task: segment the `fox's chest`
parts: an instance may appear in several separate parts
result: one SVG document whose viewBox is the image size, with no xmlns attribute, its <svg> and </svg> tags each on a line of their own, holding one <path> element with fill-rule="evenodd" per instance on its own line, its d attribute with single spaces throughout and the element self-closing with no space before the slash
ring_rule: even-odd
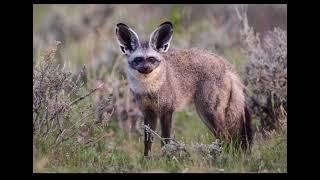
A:
<svg viewBox="0 0 320 180">
<path fill-rule="evenodd" d="M 160 91 L 159 90 L 165 81 L 165 75 L 161 72 L 161 68 L 158 68 L 149 74 L 142 74 L 136 71 L 129 68 L 128 69 L 127 73 L 128 77 L 128 82 L 130 89 L 134 92 L 138 94 L 150 93 L 154 93 L 158 91 Z"/>
<path fill-rule="evenodd" d="M 141 110 L 153 110 L 157 112 L 160 112 L 167 109 L 172 109 L 173 107 L 173 95 L 164 94 L 160 92 L 146 93 L 138 93 L 132 92 L 136 101 L 139 106 Z"/>
<path fill-rule="evenodd" d="M 159 82 L 151 81 L 138 81 L 134 79 L 130 79 L 129 77 L 129 81 L 128 84 L 130 89 L 134 92 L 138 94 L 147 93 L 152 93 L 157 92 L 160 88 L 161 84 Z"/>
</svg>

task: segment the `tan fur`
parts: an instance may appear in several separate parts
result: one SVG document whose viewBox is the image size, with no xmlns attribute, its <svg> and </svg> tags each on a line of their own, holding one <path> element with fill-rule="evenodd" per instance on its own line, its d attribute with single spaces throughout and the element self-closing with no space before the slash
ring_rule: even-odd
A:
<svg viewBox="0 0 320 180">
<path fill-rule="evenodd" d="M 130 68 L 127 68 L 128 80 L 130 89 L 135 92 L 143 93 L 152 92 L 156 92 L 161 86 L 165 80 L 165 76 L 163 76 L 163 72 L 165 68 L 163 68 L 164 64 L 161 64 L 161 65 L 149 74 L 142 74 L 137 71 Z"/>
<path fill-rule="evenodd" d="M 137 34 L 132 32 L 125 24 L 118 23 L 116 32 L 121 50 L 127 57 L 128 62 L 127 71 L 129 86 L 141 110 L 144 114 L 144 124 L 155 130 L 157 123 L 157 118 L 160 118 L 162 137 L 166 138 L 170 137 L 172 113 L 181 110 L 185 107 L 193 103 L 201 119 L 216 137 L 228 140 L 234 139 L 246 148 L 250 143 L 252 139 L 251 116 L 245 105 L 244 86 L 228 61 L 213 53 L 196 49 L 180 50 L 182 49 L 168 49 L 172 35 L 172 23 L 168 22 L 163 22 L 151 35 L 149 41 L 139 41 Z M 151 134 L 145 130 L 145 155 L 149 155 L 152 142 L 149 137 Z"/>
<path fill-rule="evenodd" d="M 165 63 L 163 63 L 151 73 L 146 75 L 128 68 L 128 72 L 129 86 L 133 92 L 138 93 L 153 92 L 158 94 L 160 101 L 164 104 L 172 104 L 175 111 L 180 110 L 194 102 L 204 103 L 207 108 L 217 116 L 216 122 L 218 131 L 227 136 L 238 133 L 233 131 L 238 129 L 240 125 L 239 119 L 242 115 L 245 104 L 244 100 L 243 85 L 238 76 L 233 70 L 230 64 L 222 58 L 212 53 L 196 49 L 183 50 L 173 49 L 167 52 L 162 54 Z M 213 132 L 213 126 L 212 128 L 203 116 L 202 108 L 203 104 L 195 104 L 198 112 L 201 118 Z M 173 94 L 166 94 L 157 91 L 162 88 L 170 88 L 168 92 Z M 157 106 L 157 103 L 145 102 L 143 104 L 153 104 Z M 171 88 L 167 84 L 170 80 Z"/>
</svg>

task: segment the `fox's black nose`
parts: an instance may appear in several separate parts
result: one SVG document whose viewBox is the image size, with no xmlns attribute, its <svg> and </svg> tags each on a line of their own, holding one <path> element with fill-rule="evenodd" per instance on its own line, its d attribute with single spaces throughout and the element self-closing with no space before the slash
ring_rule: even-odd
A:
<svg viewBox="0 0 320 180">
<path fill-rule="evenodd" d="M 140 68 L 139 67 L 138 71 L 143 74 L 148 74 L 152 72 L 154 70 L 152 68 L 145 66 Z"/>
</svg>

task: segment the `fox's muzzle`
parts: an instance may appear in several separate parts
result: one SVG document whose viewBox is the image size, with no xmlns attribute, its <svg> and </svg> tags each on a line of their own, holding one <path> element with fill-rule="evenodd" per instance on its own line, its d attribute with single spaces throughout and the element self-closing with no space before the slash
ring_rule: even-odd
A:
<svg viewBox="0 0 320 180">
<path fill-rule="evenodd" d="M 154 70 L 152 68 L 147 66 L 142 66 L 144 67 L 141 67 L 137 69 L 138 71 L 139 72 L 143 74 L 148 74 L 152 72 Z"/>
</svg>

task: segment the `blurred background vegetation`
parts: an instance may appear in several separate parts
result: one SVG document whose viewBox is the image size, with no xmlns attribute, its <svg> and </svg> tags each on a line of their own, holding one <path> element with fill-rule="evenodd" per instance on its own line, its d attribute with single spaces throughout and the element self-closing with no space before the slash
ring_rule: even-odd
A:
<svg viewBox="0 0 320 180">
<path fill-rule="evenodd" d="M 143 4 L 131 5 L 96 4 L 92 5 L 33 5 L 33 16 L 34 112 L 34 146 L 34 172 L 181 172 L 286 172 L 286 146 L 287 56 L 286 51 L 287 5 L 225 5 L 221 4 L 181 5 L 160 4 L 154 5 Z M 143 143 L 142 138 L 142 116 L 130 96 L 123 67 L 126 62 L 120 51 L 115 38 L 115 25 L 120 22 L 127 24 L 135 30 L 142 39 L 147 39 L 152 31 L 161 23 L 168 20 L 174 24 L 174 33 L 171 47 L 188 48 L 195 47 L 214 52 L 226 58 L 238 71 L 248 88 L 248 100 L 255 115 L 254 122 L 256 144 L 252 155 L 226 153 L 217 159 L 202 161 L 202 157 L 194 157 L 162 160 L 160 147 L 155 143 L 154 148 L 155 160 L 150 162 L 142 158 Z M 209 144 L 214 140 L 195 112 L 192 106 L 185 111 L 174 114 L 173 134 L 175 138 L 187 143 L 199 142 Z M 61 42 L 57 46 L 56 41 Z"/>
</svg>

